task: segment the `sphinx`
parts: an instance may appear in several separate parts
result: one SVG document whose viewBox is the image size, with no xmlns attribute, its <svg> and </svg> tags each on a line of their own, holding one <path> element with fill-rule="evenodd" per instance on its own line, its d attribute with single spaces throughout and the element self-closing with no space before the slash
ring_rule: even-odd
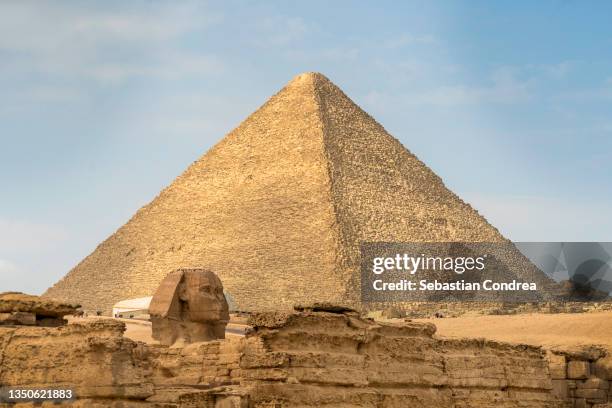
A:
<svg viewBox="0 0 612 408">
<path fill-rule="evenodd" d="M 191 343 L 221 339 L 225 338 L 225 329 L 229 319 L 228 304 L 224 296 L 222 282 L 213 272 L 203 269 L 179 269 L 168 274 L 161 283 L 151 301 L 149 310 L 152 326 L 152 337 L 163 345 L 178 347 Z"/>
</svg>

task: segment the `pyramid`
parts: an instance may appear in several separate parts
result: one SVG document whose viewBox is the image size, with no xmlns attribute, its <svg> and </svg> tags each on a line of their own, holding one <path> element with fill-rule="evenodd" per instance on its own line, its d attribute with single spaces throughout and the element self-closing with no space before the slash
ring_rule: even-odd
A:
<svg viewBox="0 0 612 408">
<path fill-rule="evenodd" d="M 264 310 L 290 308 L 297 303 L 328 302 L 353 304 L 359 300 L 360 242 L 435 242 L 440 241 L 503 242 L 508 241 L 469 205 L 444 186 L 442 180 L 322 74 L 306 73 L 296 77 L 178 177 L 151 202 L 137 211 L 135 215 L 44 294 L 49 297 L 80 303 L 87 309 L 108 312 L 116 301 L 152 295 L 163 278 L 174 269 L 203 267 L 215 271 L 240 310 Z"/>
</svg>

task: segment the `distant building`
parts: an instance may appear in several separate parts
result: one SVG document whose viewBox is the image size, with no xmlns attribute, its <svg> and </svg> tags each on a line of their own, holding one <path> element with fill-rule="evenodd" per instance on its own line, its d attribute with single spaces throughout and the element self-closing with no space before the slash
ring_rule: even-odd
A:
<svg viewBox="0 0 612 408">
<path fill-rule="evenodd" d="M 126 318 L 149 319 L 149 307 L 152 297 L 143 297 L 139 298 L 123 300 L 115 304 L 112 309 L 112 316 L 116 318 Z"/>
</svg>

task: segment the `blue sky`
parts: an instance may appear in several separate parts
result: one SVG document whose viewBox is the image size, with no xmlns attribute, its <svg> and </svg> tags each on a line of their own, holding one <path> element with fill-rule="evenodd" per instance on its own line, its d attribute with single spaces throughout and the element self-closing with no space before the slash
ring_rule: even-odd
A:
<svg viewBox="0 0 612 408">
<path fill-rule="evenodd" d="M 38 294 L 68 271 L 191 163 L 298 73 L 311 70 L 324 73 L 444 179 L 447 185 L 480 211 L 509 238 L 518 241 L 612 241 L 612 114 L 612 3 L 567 1 L 513 2 L 464 1 L 360 2 L 240 2 L 70 1 L 54 2 L 2 1 L 0 9 L 0 290 L 21 290 Z"/>
</svg>

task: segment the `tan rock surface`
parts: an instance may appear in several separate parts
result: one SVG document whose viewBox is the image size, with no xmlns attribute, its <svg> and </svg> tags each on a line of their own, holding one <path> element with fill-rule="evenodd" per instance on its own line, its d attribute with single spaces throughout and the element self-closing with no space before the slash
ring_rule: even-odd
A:
<svg viewBox="0 0 612 408">
<path fill-rule="evenodd" d="M 362 318 L 351 310 L 334 313 L 306 310 L 299 312 L 258 313 L 249 320 L 253 328 L 246 337 L 198 343 L 182 348 L 140 344 L 123 337 L 124 324 L 110 319 L 92 319 L 56 328 L 0 328 L 0 383 L 7 385 L 68 387 L 75 389 L 78 399 L 72 406 L 184 408 L 203 407 L 307 407 L 334 406 L 480 408 L 495 406 L 505 408 L 561 408 L 565 403 L 554 398 L 545 353 L 538 347 L 512 345 L 491 341 L 468 339 L 436 339 L 434 325 L 419 323 L 382 324 Z M 584 395 L 595 396 L 600 388 L 581 388 Z"/>
<path fill-rule="evenodd" d="M 570 361 L 567 366 L 567 377 L 570 379 L 587 379 L 590 375 L 590 363 L 587 361 Z"/>
<path fill-rule="evenodd" d="M 597 361 L 593 366 L 593 371 L 598 377 L 612 381 L 612 350 L 607 356 Z"/>
<path fill-rule="evenodd" d="M 138 355 L 138 345 L 130 340 L 122 337 L 124 329 L 123 323 L 107 319 L 99 319 L 82 323 L 77 323 L 55 328 L 32 327 L 0 328 L 0 355 L 2 359 L 0 366 L 0 384 L 27 387 L 48 387 L 73 389 L 78 398 L 114 398 L 118 396 L 129 399 L 144 399 L 153 393 L 153 385 L 145 379 L 145 369 Z"/>
<path fill-rule="evenodd" d="M 61 317 L 74 314 L 80 306 L 75 304 L 61 302 L 50 299 L 18 292 L 5 292 L 0 294 L 0 313 L 20 312 L 33 313 L 40 316 L 49 317 Z"/>
<path fill-rule="evenodd" d="M 360 318 L 351 312 L 335 313 L 305 311 L 300 313 L 275 313 L 255 314 L 249 321 L 254 329 L 247 337 L 240 366 L 242 373 L 241 386 L 250 386 L 249 399 L 256 407 L 274 403 L 280 406 L 300 406 L 304 407 L 327 406 L 438 407 L 560 407 L 564 404 L 552 396 L 552 385 L 543 351 L 536 346 L 514 346 L 502 343 L 474 339 L 448 340 L 434 338 L 435 328 L 432 324 L 406 322 L 394 324 L 378 323 Z"/>
</svg>

